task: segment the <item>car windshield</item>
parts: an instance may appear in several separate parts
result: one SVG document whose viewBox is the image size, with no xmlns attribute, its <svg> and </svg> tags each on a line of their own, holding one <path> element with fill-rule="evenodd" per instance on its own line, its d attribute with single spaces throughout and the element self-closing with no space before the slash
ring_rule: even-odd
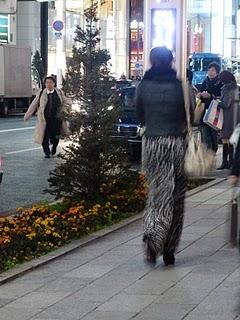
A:
<svg viewBox="0 0 240 320">
<path fill-rule="evenodd" d="M 135 124 L 137 123 L 135 105 L 135 92 L 136 88 L 134 87 L 128 87 L 130 88 L 125 88 L 120 91 L 120 98 L 122 102 L 123 112 L 123 113 L 121 117 L 121 122 L 126 124 Z"/>
<path fill-rule="evenodd" d="M 214 58 L 190 58 L 189 61 L 189 66 L 190 70 L 194 72 L 195 71 L 203 71 L 201 72 L 207 71 L 209 64 L 213 62 L 218 62 L 216 63 L 220 64 L 220 59 Z"/>
<path fill-rule="evenodd" d="M 128 89 L 122 90 L 121 95 L 121 101 L 122 99 L 124 109 L 134 109 L 134 100 L 135 92 L 135 88 L 130 88 L 132 89 Z"/>
</svg>

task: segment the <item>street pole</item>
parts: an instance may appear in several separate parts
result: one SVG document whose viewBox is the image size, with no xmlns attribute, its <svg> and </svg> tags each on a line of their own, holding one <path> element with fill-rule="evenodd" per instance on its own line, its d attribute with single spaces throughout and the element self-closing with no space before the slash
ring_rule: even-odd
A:
<svg viewBox="0 0 240 320">
<path fill-rule="evenodd" d="M 57 20 L 63 21 L 63 26 L 62 34 L 60 38 L 56 39 L 56 56 L 57 76 L 57 86 L 62 89 L 62 77 L 66 67 L 66 0 L 58 0 L 57 2 L 56 0 Z"/>
<path fill-rule="evenodd" d="M 181 78 L 185 80 L 186 79 L 186 75 L 187 59 L 188 59 L 187 54 L 187 0 L 181 0 L 181 6 L 182 4 L 181 10 L 182 12 L 181 17 L 182 15 L 181 24 L 181 31 L 182 31 L 181 35 L 182 39 L 181 44 L 181 58 L 179 74 Z"/>
<path fill-rule="evenodd" d="M 41 46 L 41 55 L 43 63 L 44 73 L 44 75 L 47 75 L 48 69 L 48 2 L 41 2 L 40 5 L 40 26 L 41 32 L 40 30 Z"/>
</svg>

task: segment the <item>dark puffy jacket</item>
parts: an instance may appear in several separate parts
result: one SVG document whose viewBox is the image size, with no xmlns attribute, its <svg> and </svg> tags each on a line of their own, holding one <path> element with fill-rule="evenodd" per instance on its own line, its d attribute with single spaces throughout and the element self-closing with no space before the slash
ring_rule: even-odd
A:
<svg viewBox="0 0 240 320">
<path fill-rule="evenodd" d="M 216 78 L 212 79 L 211 79 L 207 77 L 206 78 L 202 84 L 200 92 L 207 91 L 211 96 L 211 98 L 209 99 L 203 99 L 201 100 L 205 103 L 205 107 L 207 110 L 212 100 L 216 98 L 221 96 L 221 89 L 223 84 L 220 81 L 218 75 Z"/>
<path fill-rule="evenodd" d="M 181 81 L 177 79 L 176 72 L 172 69 L 168 68 L 164 70 L 162 69 L 151 68 L 145 75 L 142 81 L 137 88 L 136 97 L 136 106 L 138 121 L 146 127 L 145 136 L 149 137 L 154 136 L 164 136 L 183 137 L 186 135 L 187 127 L 183 93 Z"/>
</svg>

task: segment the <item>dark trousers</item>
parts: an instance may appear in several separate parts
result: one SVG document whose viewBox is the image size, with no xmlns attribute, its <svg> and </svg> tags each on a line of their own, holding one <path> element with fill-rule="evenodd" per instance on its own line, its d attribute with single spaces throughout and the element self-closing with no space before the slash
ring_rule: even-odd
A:
<svg viewBox="0 0 240 320">
<path fill-rule="evenodd" d="M 47 119 L 45 133 L 42 145 L 44 153 L 47 155 L 50 155 L 50 149 L 49 145 L 51 142 L 53 150 L 56 150 L 57 147 L 59 142 L 60 136 L 62 122 L 57 119 L 53 119 L 55 118 L 51 119 Z"/>
<path fill-rule="evenodd" d="M 202 137 L 202 141 L 205 145 L 206 143 L 207 148 L 211 150 L 216 153 L 218 149 L 218 144 L 217 131 L 213 129 L 209 126 L 207 125 L 203 125 L 201 129 Z"/>
</svg>

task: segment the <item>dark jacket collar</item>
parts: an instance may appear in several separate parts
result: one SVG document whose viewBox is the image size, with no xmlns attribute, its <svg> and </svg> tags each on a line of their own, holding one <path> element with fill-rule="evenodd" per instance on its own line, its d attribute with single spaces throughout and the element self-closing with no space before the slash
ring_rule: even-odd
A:
<svg viewBox="0 0 240 320">
<path fill-rule="evenodd" d="M 220 80 L 218 74 L 214 79 L 210 79 L 207 75 L 205 82 L 206 81 L 207 84 L 216 84 L 220 83 Z"/>
<path fill-rule="evenodd" d="M 147 71 L 146 72 L 143 78 L 143 80 L 151 80 L 158 81 L 169 80 L 173 80 L 177 78 L 177 76 L 176 71 L 169 67 L 165 67 L 163 66 L 161 67 L 153 67 Z"/>
</svg>

